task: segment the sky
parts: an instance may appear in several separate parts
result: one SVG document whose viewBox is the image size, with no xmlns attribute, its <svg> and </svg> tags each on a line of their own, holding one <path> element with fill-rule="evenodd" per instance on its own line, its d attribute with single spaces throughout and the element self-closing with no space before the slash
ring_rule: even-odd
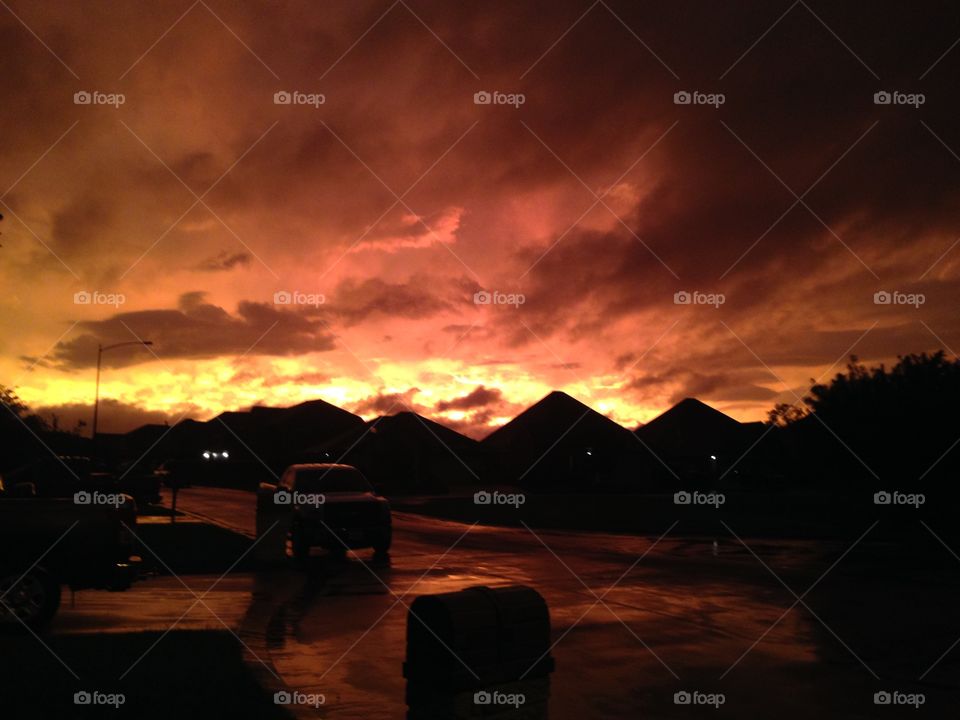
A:
<svg viewBox="0 0 960 720">
<path fill-rule="evenodd" d="M 370 418 L 410 408 L 479 438 L 555 388 L 566 392 L 629 427 L 647 421 L 684 397 L 695 396 L 743 421 L 763 419 L 776 402 L 793 402 L 843 368 L 851 354 L 870 364 L 889 363 L 902 354 L 960 347 L 958 222 L 960 10 L 955 3 L 700 2 L 544 1 L 102 2 L 59 4 L 6 0 L 0 6 L 0 282 L 0 382 L 65 428 L 91 416 L 98 344 L 134 343 L 103 353 L 101 432 L 320 398 Z"/>
</svg>

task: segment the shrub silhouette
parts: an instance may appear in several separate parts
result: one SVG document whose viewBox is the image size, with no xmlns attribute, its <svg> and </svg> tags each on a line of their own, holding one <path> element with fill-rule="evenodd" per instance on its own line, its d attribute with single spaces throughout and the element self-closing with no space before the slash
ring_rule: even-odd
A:
<svg viewBox="0 0 960 720">
<path fill-rule="evenodd" d="M 770 412 L 770 422 L 783 428 L 797 454 L 799 468 L 811 480 L 845 481 L 895 489 L 940 487 L 949 475 L 955 476 L 958 468 L 960 429 L 957 401 L 960 396 L 960 361 L 947 359 L 941 350 L 931 355 L 926 353 L 901 356 L 895 366 L 867 368 L 853 355 L 845 372 L 837 374 L 828 384 L 814 384 L 801 406 L 779 405 Z"/>
</svg>

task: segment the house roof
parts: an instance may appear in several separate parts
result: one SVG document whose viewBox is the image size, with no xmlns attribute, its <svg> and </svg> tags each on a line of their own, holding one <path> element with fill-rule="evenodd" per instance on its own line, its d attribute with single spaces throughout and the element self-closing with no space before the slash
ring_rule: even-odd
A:
<svg viewBox="0 0 960 720">
<path fill-rule="evenodd" d="M 473 454 L 481 447 L 477 441 L 421 415 L 408 411 L 404 411 L 391 415 L 378 417 L 357 428 L 352 428 L 345 432 L 318 445 L 314 450 L 345 451 L 352 446 L 360 447 L 374 443 L 380 444 L 384 443 L 408 448 L 429 446 L 445 447 L 454 453 L 468 452 Z"/>
<path fill-rule="evenodd" d="M 741 444 L 746 435 L 744 426 L 729 416 L 694 398 L 686 398 L 635 431 L 638 436 L 655 451 L 673 455 L 711 454 Z"/>
<path fill-rule="evenodd" d="M 257 406 L 248 411 L 227 411 L 207 421 L 184 420 L 177 424 L 168 435 L 164 434 L 158 452 L 172 455 L 191 454 L 203 447 L 233 447 L 239 444 L 256 455 L 268 456 L 275 452 L 286 455 L 315 444 L 321 440 L 341 434 L 349 429 L 366 427 L 363 418 L 322 400 L 314 400 L 283 408 Z M 129 445 L 143 435 L 144 428 L 137 428 L 126 435 Z"/>
<path fill-rule="evenodd" d="M 546 445 L 583 444 L 587 445 L 616 444 L 629 437 L 629 431 L 585 404 L 560 391 L 553 391 L 482 440 L 483 445 L 497 451 L 517 450 L 521 447 L 540 447 Z"/>
</svg>

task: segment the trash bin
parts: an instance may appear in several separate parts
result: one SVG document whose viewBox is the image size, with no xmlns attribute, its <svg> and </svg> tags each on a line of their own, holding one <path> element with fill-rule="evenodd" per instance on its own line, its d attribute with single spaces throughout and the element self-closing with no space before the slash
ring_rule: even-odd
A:
<svg viewBox="0 0 960 720">
<path fill-rule="evenodd" d="M 554 661 L 550 653 L 550 624 L 547 604 L 538 592 L 526 586 L 487 587 L 478 586 L 455 592 L 420 596 L 411 604 L 407 624 L 407 656 L 403 667 L 407 685 L 407 704 L 426 696 L 458 693 L 525 678 L 544 677 L 554 669 Z"/>
</svg>

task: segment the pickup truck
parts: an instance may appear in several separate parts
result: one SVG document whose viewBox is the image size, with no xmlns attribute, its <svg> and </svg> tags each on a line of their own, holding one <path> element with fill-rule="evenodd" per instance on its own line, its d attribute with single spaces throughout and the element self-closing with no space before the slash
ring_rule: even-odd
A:
<svg viewBox="0 0 960 720">
<path fill-rule="evenodd" d="M 33 483 L 6 485 L 0 479 L 0 626 L 39 628 L 53 618 L 59 606 L 62 586 L 79 589 L 125 590 L 133 583 L 140 558 L 134 555 L 135 502 L 130 496 L 104 494 L 97 491 L 75 498 L 36 498 Z"/>
<path fill-rule="evenodd" d="M 71 497 L 78 491 L 113 493 L 122 493 L 133 496 L 140 507 L 161 501 L 161 476 L 155 473 L 145 472 L 136 468 L 122 467 L 119 474 L 111 470 L 103 463 L 85 456 L 47 455 L 5 473 L 4 478 L 9 485 L 32 483 L 36 489 L 36 496 L 46 498 Z"/>
<path fill-rule="evenodd" d="M 335 554 L 344 554 L 347 549 L 372 548 L 378 556 L 388 554 L 392 539 L 392 526 L 390 505 L 386 499 L 377 495 L 362 473 L 351 465 L 325 463 L 293 464 L 285 470 L 277 484 L 261 483 L 258 490 L 257 511 L 259 528 L 275 522 L 286 531 L 286 554 L 298 561 L 306 560 L 313 547 L 321 547 Z"/>
</svg>

